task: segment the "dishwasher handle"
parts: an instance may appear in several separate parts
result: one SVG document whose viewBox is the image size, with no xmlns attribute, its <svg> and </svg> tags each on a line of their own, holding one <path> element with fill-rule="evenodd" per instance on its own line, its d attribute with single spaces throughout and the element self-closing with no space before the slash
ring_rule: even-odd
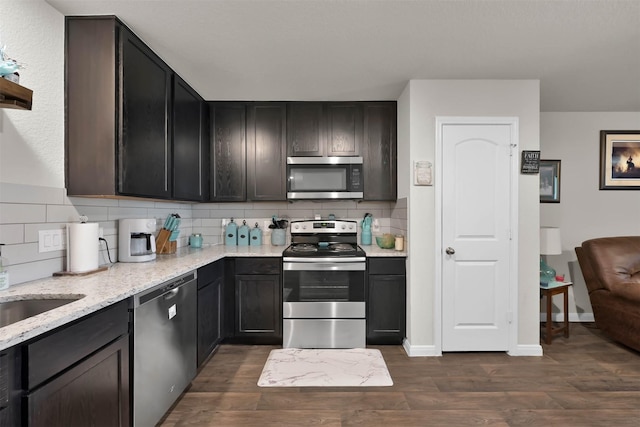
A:
<svg viewBox="0 0 640 427">
<path fill-rule="evenodd" d="M 195 270 L 189 273 L 172 280 L 159 285 L 151 289 L 138 294 L 135 297 L 135 302 L 134 306 L 138 307 L 158 298 L 163 297 L 166 299 L 170 299 L 176 295 L 181 287 L 187 284 L 195 281 L 197 276 Z"/>
<path fill-rule="evenodd" d="M 173 289 L 163 294 L 163 298 L 166 300 L 169 300 L 173 298 L 179 293 L 182 286 Z"/>
</svg>

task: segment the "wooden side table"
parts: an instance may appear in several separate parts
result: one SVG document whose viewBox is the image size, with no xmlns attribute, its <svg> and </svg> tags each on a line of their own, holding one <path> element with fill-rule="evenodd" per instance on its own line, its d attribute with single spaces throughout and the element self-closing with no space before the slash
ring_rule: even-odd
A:
<svg viewBox="0 0 640 427">
<path fill-rule="evenodd" d="M 546 311 L 545 344 L 551 344 L 554 336 L 560 333 L 564 332 L 564 337 L 569 338 L 568 303 L 568 290 L 572 283 L 573 282 L 551 282 L 547 287 L 540 286 L 541 295 L 546 297 Z M 554 327 L 552 320 L 552 305 L 553 295 L 563 294 L 564 304 L 564 320 L 562 326 Z"/>
</svg>

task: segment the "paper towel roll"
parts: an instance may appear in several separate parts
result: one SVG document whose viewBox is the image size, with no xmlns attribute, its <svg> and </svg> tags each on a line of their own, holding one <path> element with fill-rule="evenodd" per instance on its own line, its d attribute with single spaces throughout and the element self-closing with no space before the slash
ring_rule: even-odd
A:
<svg viewBox="0 0 640 427">
<path fill-rule="evenodd" d="M 67 225 L 67 270 L 70 272 L 80 273 L 94 270 L 99 267 L 99 258 L 98 249 L 99 223 L 71 223 Z"/>
</svg>

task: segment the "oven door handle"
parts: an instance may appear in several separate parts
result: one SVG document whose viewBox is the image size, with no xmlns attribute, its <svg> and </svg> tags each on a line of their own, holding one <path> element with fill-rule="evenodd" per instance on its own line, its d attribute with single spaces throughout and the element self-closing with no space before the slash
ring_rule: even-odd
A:
<svg viewBox="0 0 640 427">
<path fill-rule="evenodd" d="M 366 263 L 360 262 L 341 262 L 337 263 L 329 262 L 283 262 L 283 271 L 366 271 Z"/>
</svg>

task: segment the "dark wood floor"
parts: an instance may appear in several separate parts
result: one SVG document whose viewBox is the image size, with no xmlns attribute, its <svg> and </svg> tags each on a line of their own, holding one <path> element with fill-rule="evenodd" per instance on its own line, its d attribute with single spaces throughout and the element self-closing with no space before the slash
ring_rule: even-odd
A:
<svg viewBox="0 0 640 427">
<path fill-rule="evenodd" d="M 203 369 L 186 392 L 160 425 L 164 427 L 191 426 L 310 426 L 458 426 L 477 425 L 512 426 L 640 426 L 640 354 L 608 340 L 591 324 L 571 323 L 571 338 L 556 337 L 551 345 L 543 344 L 544 357 L 511 357 L 503 353 L 447 353 L 442 357 L 409 358 L 400 346 L 380 346 L 394 383 L 393 387 L 349 388 L 260 388 L 256 384 L 272 346 L 243 346 L 223 345 Z"/>
</svg>

